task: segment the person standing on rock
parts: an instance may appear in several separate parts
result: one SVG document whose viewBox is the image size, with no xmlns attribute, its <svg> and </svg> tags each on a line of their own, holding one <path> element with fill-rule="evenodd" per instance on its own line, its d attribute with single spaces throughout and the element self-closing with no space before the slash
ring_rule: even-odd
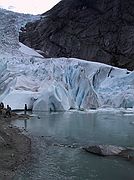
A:
<svg viewBox="0 0 134 180">
<path fill-rule="evenodd" d="M 1 101 L 0 106 L 0 114 L 2 114 L 3 105 L 4 105 Z"/>
<path fill-rule="evenodd" d="M 4 109 L 4 103 L 2 101 L 0 104 L 0 109 Z"/>
<path fill-rule="evenodd" d="M 8 104 L 7 106 L 6 113 L 7 116 L 11 117 L 11 108 Z"/>
<path fill-rule="evenodd" d="M 27 104 L 25 104 L 24 111 L 24 112 L 26 116 L 27 108 Z"/>
</svg>

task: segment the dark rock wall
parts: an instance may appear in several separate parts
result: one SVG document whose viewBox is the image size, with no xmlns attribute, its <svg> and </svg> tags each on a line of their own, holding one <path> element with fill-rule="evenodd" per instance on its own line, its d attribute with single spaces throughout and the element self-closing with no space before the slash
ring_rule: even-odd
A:
<svg viewBox="0 0 134 180">
<path fill-rule="evenodd" d="M 83 59 L 102 62 L 116 66 L 126 68 L 133 70 L 134 68 L 134 1 L 132 0 L 70 0 L 64 0 L 59 3 L 53 8 L 49 11 L 43 14 L 40 20 L 33 23 L 28 23 L 25 28 L 20 34 L 20 41 L 29 46 L 33 48 L 43 50 L 45 57 L 75 57 Z"/>
</svg>

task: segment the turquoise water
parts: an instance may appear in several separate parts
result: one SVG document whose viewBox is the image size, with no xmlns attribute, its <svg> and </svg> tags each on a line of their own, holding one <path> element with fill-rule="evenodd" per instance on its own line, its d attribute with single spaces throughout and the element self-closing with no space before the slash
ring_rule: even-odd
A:
<svg viewBox="0 0 134 180">
<path fill-rule="evenodd" d="M 80 148 L 86 145 L 97 144 L 110 144 L 122 146 L 130 146 L 134 147 L 134 127 L 133 123 L 134 119 L 134 114 L 129 113 L 129 114 L 118 112 L 113 111 L 101 112 L 91 111 L 93 112 L 77 112 L 55 113 L 41 113 L 37 114 L 29 120 L 25 121 L 21 120 L 14 121 L 14 125 L 26 129 L 30 135 L 32 139 L 32 155 L 33 159 L 17 174 L 16 179 L 25 180 L 33 179 L 34 180 L 61 180 L 103 180 L 134 180 L 134 163 L 125 160 L 120 158 L 106 157 L 101 157 L 84 152 L 85 151 Z M 76 148 L 70 148 L 67 146 L 62 146 L 62 144 L 67 145 L 76 145 Z"/>
</svg>

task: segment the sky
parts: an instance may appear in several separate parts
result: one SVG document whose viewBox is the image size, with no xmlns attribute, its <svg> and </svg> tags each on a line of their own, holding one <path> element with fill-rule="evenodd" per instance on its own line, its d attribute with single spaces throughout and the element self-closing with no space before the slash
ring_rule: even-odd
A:
<svg viewBox="0 0 134 180">
<path fill-rule="evenodd" d="M 55 4 L 56 4 L 61 0 L 0 0 L 0 7 L 6 9 L 12 10 L 13 11 L 23 13 L 35 14 L 39 14 L 43 13 L 48 10 L 52 8 Z"/>
</svg>

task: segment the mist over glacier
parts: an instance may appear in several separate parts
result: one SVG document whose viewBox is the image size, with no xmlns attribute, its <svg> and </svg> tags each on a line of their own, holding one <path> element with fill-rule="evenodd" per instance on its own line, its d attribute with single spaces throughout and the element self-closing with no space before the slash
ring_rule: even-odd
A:
<svg viewBox="0 0 134 180">
<path fill-rule="evenodd" d="M 48 58 L 46 59 L 34 50 L 29 48 L 21 43 L 19 43 L 18 32 L 18 25 L 16 19 L 17 15 L 10 16 L 10 12 L 0 10 L 1 16 L 0 15 L 2 34 L 1 32 L 0 53 L 0 101 L 3 101 L 5 105 L 9 104 L 12 109 L 24 109 L 24 104 L 27 104 L 29 109 L 40 111 L 65 111 L 72 109 L 84 110 L 109 107 L 114 108 L 133 108 L 134 104 L 134 72 L 129 71 L 126 69 L 121 69 L 100 63 L 90 62 L 73 58 Z"/>
</svg>

